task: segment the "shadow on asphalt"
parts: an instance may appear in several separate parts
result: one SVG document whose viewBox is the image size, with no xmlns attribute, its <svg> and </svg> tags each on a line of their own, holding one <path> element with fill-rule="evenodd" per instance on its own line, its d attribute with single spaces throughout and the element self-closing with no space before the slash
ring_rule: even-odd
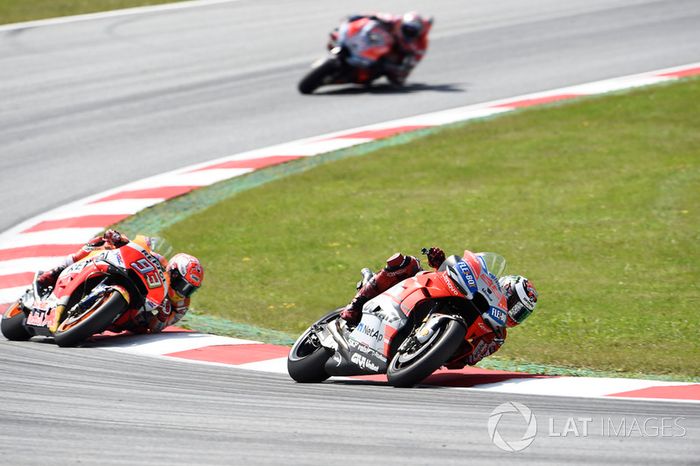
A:
<svg viewBox="0 0 700 466">
<path fill-rule="evenodd" d="M 360 94 L 376 94 L 380 95 L 395 94 L 406 94 L 429 91 L 438 92 L 467 92 L 459 86 L 461 85 L 451 83 L 443 84 L 410 83 L 404 86 L 395 86 L 387 83 L 368 86 L 350 85 L 346 85 L 328 90 L 318 90 L 311 95 L 322 96 L 355 95 Z"/>
</svg>

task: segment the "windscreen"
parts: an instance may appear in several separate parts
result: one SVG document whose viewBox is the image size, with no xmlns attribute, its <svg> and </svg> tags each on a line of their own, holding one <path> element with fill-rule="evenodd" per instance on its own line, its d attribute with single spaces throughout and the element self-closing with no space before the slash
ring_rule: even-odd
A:
<svg viewBox="0 0 700 466">
<path fill-rule="evenodd" d="M 490 273 L 496 277 L 501 277 L 505 271 L 506 267 L 506 261 L 504 257 L 496 253 L 490 252 L 481 252 L 476 254 L 478 256 L 483 260 L 483 262 Z"/>
</svg>

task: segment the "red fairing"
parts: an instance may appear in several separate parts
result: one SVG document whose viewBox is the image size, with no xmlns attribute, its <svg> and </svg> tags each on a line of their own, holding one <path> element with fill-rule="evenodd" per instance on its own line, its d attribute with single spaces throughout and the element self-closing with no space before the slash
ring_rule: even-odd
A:
<svg viewBox="0 0 700 466">
<path fill-rule="evenodd" d="M 148 291 L 146 301 L 155 306 L 161 305 L 166 297 L 167 289 L 167 282 L 162 269 L 162 264 L 160 259 L 137 244 L 132 242 L 122 247 L 118 250 L 122 257 L 126 268 L 135 270 L 142 280 Z"/>
<path fill-rule="evenodd" d="M 463 258 L 472 269 L 474 271 L 475 275 L 479 277 L 479 279 L 483 281 L 489 289 L 499 288 L 493 280 L 486 274 L 482 273 L 482 265 L 480 260 L 478 260 L 477 255 L 470 251 L 466 250 L 464 252 Z M 501 309 L 507 309 L 507 301 L 504 295 L 501 293 L 498 304 Z"/>
<path fill-rule="evenodd" d="M 361 32 L 362 28 L 366 26 L 371 20 L 366 17 L 348 23 L 348 27 L 347 34 L 348 37 L 352 37 L 357 35 Z"/>
<path fill-rule="evenodd" d="M 390 289 L 385 292 L 397 303 L 402 311 L 406 316 L 410 316 L 411 312 L 424 301 L 430 299 L 434 299 L 456 297 L 466 298 L 454 285 L 449 278 L 442 272 L 422 272 L 409 279 L 405 280 L 398 286 Z"/>
<path fill-rule="evenodd" d="M 392 34 L 386 30 L 382 23 L 370 18 L 364 17 L 348 23 L 345 38 L 345 43 L 350 45 L 356 55 L 372 63 L 376 62 L 385 56 L 389 55 L 394 48 L 395 40 Z M 369 82 L 373 77 L 373 72 L 369 69 L 357 66 L 354 70 L 355 75 L 353 81 L 360 83 Z M 372 37 L 371 41 L 366 38 Z"/>
<path fill-rule="evenodd" d="M 120 256 L 120 261 L 125 269 L 133 269 L 141 279 L 147 290 L 144 306 L 147 311 L 153 311 L 163 304 L 167 293 L 167 281 L 163 273 L 159 258 L 152 254 L 136 243 L 129 243 L 117 249 L 104 249 L 104 253 L 109 251 Z M 85 258 L 86 252 L 81 260 L 68 268 L 62 273 L 57 282 L 52 294 L 60 299 L 71 295 L 89 279 L 108 275 L 109 264 L 99 259 L 99 255 L 92 258 Z M 133 321 L 141 311 L 140 309 L 130 309 L 116 321 L 114 327 L 119 327 L 128 322 Z"/>
<path fill-rule="evenodd" d="M 465 295 L 459 290 L 445 272 L 421 272 L 413 277 L 406 280 L 383 293 L 388 296 L 394 301 L 406 316 L 410 316 L 414 309 L 426 301 L 444 298 L 461 298 L 466 299 Z M 465 339 L 471 347 L 481 339 L 489 343 L 490 353 L 484 353 L 479 359 L 497 350 L 502 342 L 492 345 L 495 335 L 492 328 L 479 315 L 471 324 L 467 330 Z M 468 251 L 470 258 L 476 260 L 476 256 Z M 481 274 L 481 266 L 479 262 L 478 269 Z"/>
<path fill-rule="evenodd" d="M 105 262 L 86 261 L 78 263 L 85 265 L 79 270 L 75 270 L 81 266 L 76 264 L 66 271 L 60 275 L 55 286 L 53 293 L 56 297 L 60 298 L 71 295 L 78 287 L 83 285 L 88 279 L 101 276 L 107 273 L 108 266 Z"/>
<path fill-rule="evenodd" d="M 462 257 L 464 261 L 468 264 L 476 276 L 480 276 L 482 273 L 482 263 L 478 260 L 476 255 L 472 252 L 466 249 Z"/>
</svg>

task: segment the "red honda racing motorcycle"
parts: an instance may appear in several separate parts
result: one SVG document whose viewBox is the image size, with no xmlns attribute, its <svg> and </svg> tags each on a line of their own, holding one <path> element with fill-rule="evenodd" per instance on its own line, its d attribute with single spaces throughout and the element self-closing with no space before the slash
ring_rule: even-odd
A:
<svg viewBox="0 0 700 466">
<path fill-rule="evenodd" d="M 463 359 L 474 350 L 471 340 L 506 326 L 507 304 L 497 278 L 505 269 L 505 258 L 493 253 L 474 254 L 467 251 L 464 257 L 450 255 L 436 272 L 422 272 L 399 283 L 363 305 L 361 321 L 353 328 L 349 328 L 339 314 L 341 308 L 321 318 L 302 334 L 291 349 L 288 358 L 288 373 L 297 382 L 321 382 L 332 376 L 347 376 L 386 373 L 390 384 L 400 387 L 408 387 L 417 384 L 439 368 Z M 368 269 L 363 275 L 363 283 L 372 278 Z"/>
<path fill-rule="evenodd" d="M 3 335 L 10 340 L 20 341 L 29 339 L 33 336 L 52 336 L 56 344 L 63 347 L 79 345 L 93 335 L 102 332 L 111 326 L 128 321 L 130 313 L 142 308 L 156 313 L 167 295 L 167 283 L 161 262 L 155 257 L 148 244 L 138 238 L 117 249 L 93 251 L 85 258 L 66 268 L 59 276 L 54 287 L 43 288 L 36 282 L 40 273 L 35 274 L 33 284 L 22 297 L 5 311 L 0 326 Z"/>
<path fill-rule="evenodd" d="M 331 35 L 331 41 L 329 45 L 330 52 L 328 56 L 318 60 L 312 65 L 312 69 L 303 77 L 298 86 L 299 91 L 303 94 L 311 94 L 322 85 L 352 83 L 368 85 L 382 76 L 381 67 L 378 66 L 381 59 L 391 52 L 395 39 L 375 20 L 364 17 L 353 21 L 346 21 L 335 31 Z"/>
</svg>

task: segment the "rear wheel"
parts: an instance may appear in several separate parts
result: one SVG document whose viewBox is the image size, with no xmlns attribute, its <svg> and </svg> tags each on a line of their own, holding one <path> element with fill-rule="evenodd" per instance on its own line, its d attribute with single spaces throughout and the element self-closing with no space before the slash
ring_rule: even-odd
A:
<svg viewBox="0 0 700 466">
<path fill-rule="evenodd" d="M 115 290 L 107 293 L 91 307 L 83 313 L 73 315 L 69 315 L 66 319 L 62 321 L 54 335 L 54 339 L 57 345 L 63 347 L 75 346 L 86 340 L 91 336 L 105 330 L 117 317 L 128 309 L 128 303 L 118 291 Z"/>
<path fill-rule="evenodd" d="M 324 81 L 338 69 L 338 61 L 334 58 L 328 58 L 318 66 L 311 69 L 300 82 L 298 86 L 299 92 L 303 94 L 311 94 L 319 87 L 327 83 Z"/>
<path fill-rule="evenodd" d="M 320 345 L 315 333 L 315 327 L 326 324 L 338 318 L 341 309 L 339 309 L 326 315 L 310 327 L 297 339 L 288 356 L 288 374 L 296 381 L 302 383 L 319 383 L 329 378 L 324 366 L 333 353 L 332 350 L 326 348 Z"/>
<path fill-rule="evenodd" d="M 0 323 L 0 329 L 2 333 L 8 340 L 17 341 L 25 341 L 31 339 L 31 334 L 27 331 L 25 326 L 26 316 L 19 302 L 16 302 L 6 310 Z"/>
<path fill-rule="evenodd" d="M 387 370 L 387 377 L 390 384 L 399 387 L 410 387 L 420 382 L 445 363 L 456 350 L 463 340 L 466 334 L 466 329 L 460 322 L 450 319 L 446 324 L 437 328 L 434 333 L 425 343 L 421 344 L 416 341 L 407 343 L 406 349 L 401 348 L 392 359 Z"/>
</svg>

